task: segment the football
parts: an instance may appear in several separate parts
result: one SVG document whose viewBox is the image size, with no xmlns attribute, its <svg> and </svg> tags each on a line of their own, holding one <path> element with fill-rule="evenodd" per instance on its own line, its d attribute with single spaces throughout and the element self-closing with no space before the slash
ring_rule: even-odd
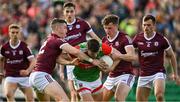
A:
<svg viewBox="0 0 180 102">
<path fill-rule="evenodd" d="M 102 59 L 105 63 L 109 65 L 110 68 L 113 64 L 113 61 L 111 57 L 107 55 L 102 56 L 100 59 Z"/>
</svg>

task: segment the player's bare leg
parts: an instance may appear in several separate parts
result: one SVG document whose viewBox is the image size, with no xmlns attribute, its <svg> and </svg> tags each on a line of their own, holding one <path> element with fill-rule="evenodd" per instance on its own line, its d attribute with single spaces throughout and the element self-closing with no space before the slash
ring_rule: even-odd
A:
<svg viewBox="0 0 180 102">
<path fill-rule="evenodd" d="M 60 85 L 55 81 L 53 82 L 52 82 L 45 87 L 44 92 L 49 95 L 51 95 L 49 96 L 55 99 L 55 101 L 59 102 L 60 101 L 64 101 L 65 102 L 69 101 L 69 98 L 68 97 Z"/>
<path fill-rule="evenodd" d="M 92 96 L 94 100 L 95 101 L 100 102 L 98 101 L 102 101 L 103 93 L 102 89 L 101 91 L 96 93 L 92 94 Z"/>
<path fill-rule="evenodd" d="M 80 95 L 81 99 L 83 100 L 81 101 L 87 102 L 85 101 L 93 102 L 94 100 L 90 92 L 88 93 L 87 93 Z"/>
<path fill-rule="evenodd" d="M 23 93 L 24 93 L 26 102 L 34 102 L 34 100 L 33 91 L 31 87 L 26 87 L 24 88 L 20 88 Z"/>
<path fill-rule="evenodd" d="M 120 101 L 125 102 L 126 97 L 127 97 L 129 92 L 131 88 L 126 84 L 121 82 L 122 83 L 119 83 L 115 92 L 115 99 L 116 101 Z"/>
<path fill-rule="evenodd" d="M 4 86 L 5 92 L 4 90 L 5 94 L 6 98 L 7 98 L 7 102 L 15 102 L 15 98 L 14 97 L 15 91 L 16 91 L 18 87 L 17 83 L 15 83 L 5 82 Z"/>
<path fill-rule="evenodd" d="M 136 94 L 136 101 L 139 102 L 143 102 L 141 101 L 147 102 L 148 100 L 148 98 L 150 94 L 151 89 L 146 87 L 137 87 Z M 143 95 L 142 96 L 142 94 L 143 94 Z"/>
<path fill-rule="evenodd" d="M 44 93 L 43 93 L 36 91 L 36 95 L 39 101 L 41 102 L 45 101 L 43 102 L 50 102 L 50 96 Z"/>
<path fill-rule="evenodd" d="M 108 101 L 113 97 L 114 93 L 112 90 L 109 90 L 104 87 L 103 90 L 103 99 L 101 100 L 106 101 Z"/>
<path fill-rule="evenodd" d="M 164 97 L 165 85 L 165 80 L 163 79 L 156 79 L 154 82 L 154 93 L 156 97 L 156 101 L 159 102 L 160 102 L 164 101 Z"/>
</svg>

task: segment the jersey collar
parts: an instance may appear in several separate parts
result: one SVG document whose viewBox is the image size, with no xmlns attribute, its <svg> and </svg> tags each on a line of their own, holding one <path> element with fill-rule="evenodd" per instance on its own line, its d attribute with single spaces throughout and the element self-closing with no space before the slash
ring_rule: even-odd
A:
<svg viewBox="0 0 180 102">
<path fill-rule="evenodd" d="M 72 23 L 68 23 L 66 19 L 65 21 L 67 22 L 67 25 L 72 25 L 76 22 L 76 18 L 75 18 Z"/>
<path fill-rule="evenodd" d="M 147 37 L 145 33 L 144 32 L 144 37 L 146 40 L 150 40 L 154 38 L 156 34 L 156 32 L 153 32 L 153 36 L 149 38 Z"/>
<path fill-rule="evenodd" d="M 14 47 L 11 43 L 11 39 L 9 42 L 11 48 L 16 49 L 18 47 L 19 47 L 21 41 L 19 40 L 18 39 L 18 44 L 15 46 Z"/>
</svg>

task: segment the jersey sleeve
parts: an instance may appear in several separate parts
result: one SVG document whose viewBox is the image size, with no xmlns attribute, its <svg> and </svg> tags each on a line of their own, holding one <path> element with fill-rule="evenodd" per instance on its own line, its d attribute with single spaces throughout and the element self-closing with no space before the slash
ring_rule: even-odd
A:
<svg viewBox="0 0 180 102">
<path fill-rule="evenodd" d="M 55 44 L 57 47 L 55 48 L 60 48 L 61 50 L 62 46 L 63 46 L 67 44 L 69 44 L 63 39 L 58 39 L 55 43 Z"/>
<path fill-rule="evenodd" d="M 132 47 L 132 39 L 128 36 L 126 35 L 123 40 L 124 47 L 130 46 L 131 45 Z"/>
<path fill-rule="evenodd" d="M 84 21 L 83 25 L 84 27 L 86 32 L 89 33 L 93 31 L 91 26 L 90 25 L 87 21 Z"/>
<path fill-rule="evenodd" d="M 165 36 L 164 38 L 163 45 L 163 49 L 168 50 L 170 47 L 171 49 L 171 46 L 167 38 Z"/>
<path fill-rule="evenodd" d="M 4 50 L 2 46 L 0 48 L 0 58 L 4 57 L 3 56 L 3 54 Z"/>
<path fill-rule="evenodd" d="M 137 48 L 138 47 L 137 42 L 137 37 L 136 35 L 133 39 L 132 43 L 135 48 Z"/>
<path fill-rule="evenodd" d="M 28 59 L 35 57 L 34 56 L 32 53 L 31 49 L 26 45 L 25 45 L 24 49 L 25 55 Z"/>
</svg>

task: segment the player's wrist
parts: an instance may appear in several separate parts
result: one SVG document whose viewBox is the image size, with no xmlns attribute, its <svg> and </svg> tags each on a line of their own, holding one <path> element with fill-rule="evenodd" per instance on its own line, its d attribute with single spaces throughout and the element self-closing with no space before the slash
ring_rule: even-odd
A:
<svg viewBox="0 0 180 102">
<path fill-rule="evenodd" d="M 0 73 L 0 76 L 4 76 L 4 74 L 2 73 Z"/>
<path fill-rule="evenodd" d="M 88 58 L 88 60 L 87 61 L 91 63 L 93 63 L 94 60 L 92 58 Z"/>
</svg>

